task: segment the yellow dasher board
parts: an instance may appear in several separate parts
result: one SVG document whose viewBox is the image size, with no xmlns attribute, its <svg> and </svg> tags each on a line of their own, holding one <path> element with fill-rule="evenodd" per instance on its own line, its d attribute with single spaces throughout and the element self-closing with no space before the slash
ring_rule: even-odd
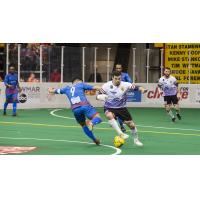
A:
<svg viewBox="0 0 200 200">
<path fill-rule="evenodd" d="M 200 43 L 166 43 L 165 46 L 165 66 L 171 68 L 172 75 L 176 77 L 179 83 L 189 83 L 189 62 L 190 64 L 190 83 L 196 84 L 200 84 Z M 189 59 L 189 54 L 191 55 L 190 58 L 190 62 Z"/>
</svg>

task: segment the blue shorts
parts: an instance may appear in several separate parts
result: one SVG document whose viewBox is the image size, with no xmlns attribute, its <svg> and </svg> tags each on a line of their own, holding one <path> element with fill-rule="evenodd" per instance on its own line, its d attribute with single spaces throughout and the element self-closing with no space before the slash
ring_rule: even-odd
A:
<svg viewBox="0 0 200 200">
<path fill-rule="evenodd" d="M 6 94 L 6 102 L 8 103 L 12 103 L 16 102 L 17 104 L 18 100 L 18 93 L 13 93 L 15 94 Z"/>
<path fill-rule="evenodd" d="M 94 115 L 96 115 L 98 113 L 94 107 L 90 105 L 85 105 L 87 106 L 83 106 L 73 109 L 73 111 L 74 115 L 78 123 L 83 122 L 85 122 L 87 116 L 88 119 L 92 119 Z"/>
</svg>

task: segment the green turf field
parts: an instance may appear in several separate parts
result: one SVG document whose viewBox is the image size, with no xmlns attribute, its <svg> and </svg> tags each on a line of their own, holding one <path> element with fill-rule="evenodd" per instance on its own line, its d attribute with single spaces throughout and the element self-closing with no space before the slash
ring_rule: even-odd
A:
<svg viewBox="0 0 200 200">
<path fill-rule="evenodd" d="M 23 146 L 27 147 L 32 146 L 37 147 L 36 150 L 23 154 L 26 155 L 109 155 L 113 154 L 130 155 L 159 155 L 166 154 L 170 155 L 175 154 L 181 155 L 192 154 L 200 154 L 200 109 L 182 109 L 182 115 L 183 119 L 174 123 L 170 121 L 169 117 L 165 114 L 164 109 L 152 108 L 135 108 L 129 109 L 137 125 L 140 138 L 144 145 L 144 147 L 136 147 L 133 143 L 132 137 L 129 137 L 124 146 L 119 149 L 114 148 L 112 141 L 115 135 L 115 131 L 107 124 L 101 108 L 99 110 L 104 120 L 104 123 L 97 125 L 94 130 L 97 137 L 101 139 L 103 146 L 96 146 L 85 136 L 80 127 L 73 118 L 72 110 L 64 109 L 48 109 L 18 110 L 18 117 L 11 117 L 9 110 L 7 116 L 0 116 L 0 146 Z"/>
</svg>

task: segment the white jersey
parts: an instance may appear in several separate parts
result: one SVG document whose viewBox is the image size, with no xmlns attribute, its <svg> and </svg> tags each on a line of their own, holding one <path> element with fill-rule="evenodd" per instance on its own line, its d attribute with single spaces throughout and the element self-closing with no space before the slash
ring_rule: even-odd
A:
<svg viewBox="0 0 200 200">
<path fill-rule="evenodd" d="M 177 85 L 177 81 L 176 78 L 170 75 L 167 79 L 165 76 L 163 76 L 159 79 L 159 83 L 158 84 L 161 88 L 163 91 L 163 95 L 166 96 L 172 96 L 177 94 L 178 89 L 176 83 Z"/>
<path fill-rule="evenodd" d="M 127 91 L 135 88 L 136 87 L 131 84 L 132 83 L 126 82 L 121 81 L 120 85 L 118 86 L 113 85 L 113 83 L 114 82 L 110 81 L 106 83 L 102 86 L 101 92 L 107 95 L 108 96 L 105 102 L 105 105 L 103 105 L 107 108 L 122 108 L 126 106 L 127 94 L 126 96 Z"/>
</svg>

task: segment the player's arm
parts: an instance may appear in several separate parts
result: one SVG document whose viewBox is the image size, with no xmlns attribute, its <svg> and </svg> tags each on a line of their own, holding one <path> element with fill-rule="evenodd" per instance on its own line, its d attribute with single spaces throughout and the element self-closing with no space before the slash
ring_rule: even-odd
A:
<svg viewBox="0 0 200 200">
<path fill-rule="evenodd" d="M 139 91 L 143 94 L 147 92 L 148 90 L 141 86 L 134 84 L 136 83 L 131 83 L 133 84 L 129 85 L 128 89 L 130 90 Z"/>
<path fill-rule="evenodd" d="M 126 73 L 125 80 L 126 78 L 126 82 L 132 83 L 132 79 L 130 77 L 128 73 Z"/>
<path fill-rule="evenodd" d="M 7 88 L 11 88 L 13 86 L 9 84 L 8 75 L 6 75 L 4 81 L 4 83 Z"/>
<path fill-rule="evenodd" d="M 96 99 L 102 101 L 106 101 L 108 99 L 107 90 L 107 85 L 105 84 L 100 88 L 99 93 L 96 97 Z"/>
<path fill-rule="evenodd" d="M 56 89 L 51 87 L 49 88 L 48 89 L 49 94 L 64 94 L 66 89 L 67 88 L 62 88 Z"/>
<path fill-rule="evenodd" d="M 159 79 L 157 86 L 158 86 L 158 90 L 160 94 L 163 90 L 163 85 Z"/>
<path fill-rule="evenodd" d="M 174 84 L 177 88 L 177 98 L 180 100 L 182 100 L 181 96 L 180 91 L 177 80 L 174 82 Z"/>
</svg>

